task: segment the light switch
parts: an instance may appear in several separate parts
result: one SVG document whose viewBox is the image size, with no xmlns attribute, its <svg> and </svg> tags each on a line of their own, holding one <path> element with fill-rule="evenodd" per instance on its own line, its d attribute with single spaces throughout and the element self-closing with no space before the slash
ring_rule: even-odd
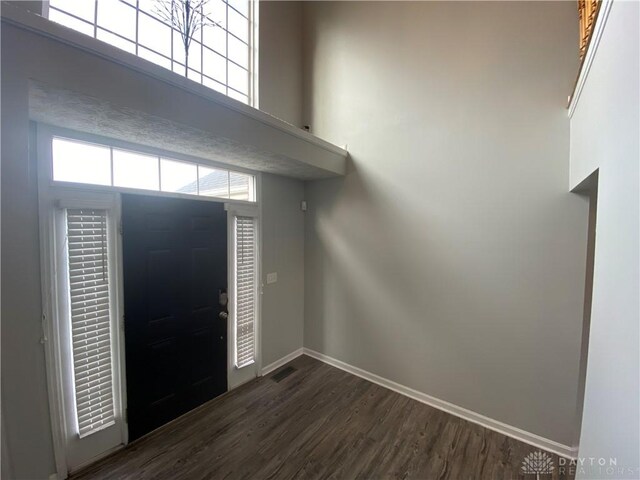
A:
<svg viewBox="0 0 640 480">
<path fill-rule="evenodd" d="M 278 276 L 277 272 L 267 273 L 267 284 L 272 284 L 277 282 L 278 280 Z"/>
</svg>

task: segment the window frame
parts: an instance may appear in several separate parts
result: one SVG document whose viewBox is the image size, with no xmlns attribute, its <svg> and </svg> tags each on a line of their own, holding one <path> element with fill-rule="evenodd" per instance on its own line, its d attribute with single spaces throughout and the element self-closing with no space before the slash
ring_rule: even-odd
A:
<svg viewBox="0 0 640 480">
<path fill-rule="evenodd" d="M 232 303 L 234 320 L 234 327 L 233 332 L 235 336 L 234 367 L 239 370 L 249 366 L 256 362 L 256 323 L 258 296 L 257 257 L 258 245 L 256 216 L 250 215 L 246 215 L 235 213 L 232 214 L 234 245 L 233 255 L 234 265 L 233 299 Z M 239 219 L 250 219 L 253 229 L 253 250 L 252 267 L 254 274 L 253 283 L 251 287 L 252 293 L 253 310 L 252 327 L 253 336 L 252 343 L 253 347 L 252 358 L 247 362 L 241 365 L 240 364 L 238 342 L 238 312 L 239 306 L 238 297 L 239 293 L 238 284 L 239 284 L 238 277 L 239 252 L 238 223 Z"/>
<path fill-rule="evenodd" d="M 117 199 L 105 199 L 104 202 L 84 197 L 72 200 L 58 199 L 54 214 L 56 247 L 56 288 L 60 293 L 64 292 L 64 303 L 59 295 L 55 298 L 58 308 L 58 321 L 64 321 L 69 329 L 69 338 L 64 340 L 70 348 L 70 358 L 72 362 L 76 362 L 73 344 L 73 326 L 70 275 L 70 248 L 68 239 L 69 217 L 69 210 L 84 209 L 104 210 L 106 217 L 106 262 L 108 279 L 109 333 L 109 345 L 112 375 L 113 410 L 114 418 L 111 423 L 103 425 L 82 434 L 79 423 L 77 393 L 77 375 L 75 367 L 68 373 L 73 373 L 74 392 L 74 423 L 76 430 L 72 433 L 81 439 L 89 436 L 113 425 L 119 420 L 123 420 L 123 410 L 121 406 L 120 383 L 119 377 L 120 363 L 118 359 L 120 335 L 118 331 L 120 324 L 118 320 L 120 313 L 117 291 L 118 287 L 118 268 L 117 257 L 118 253 L 117 240 Z M 63 243 L 67 247 L 61 249 Z"/>
<path fill-rule="evenodd" d="M 228 215 L 227 223 L 228 237 L 228 269 L 229 273 L 228 296 L 229 302 L 228 309 L 229 313 L 228 320 L 228 348 L 229 356 L 228 369 L 229 389 L 233 388 L 252 379 L 254 374 L 258 377 L 262 371 L 261 330 L 262 296 L 263 292 L 262 273 L 262 209 L 261 202 L 256 205 L 240 205 L 226 204 L 225 208 Z M 237 367 L 237 349 L 236 300 L 236 246 L 237 242 L 235 228 L 235 221 L 237 216 L 246 217 L 251 217 L 255 219 L 256 236 L 255 281 L 254 289 L 255 307 L 254 330 L 254 361 L 241 367 Z"/>
<path fill-rule="evenodd" d="M 200 30 L 192 40 L 199 44 L 200 48 L 197 53 L 200 63 L 199 72 L 190 68 L 186 76 L 183 71 L 184 67 L 178 60 L 174 59 L 174 52 L 175 34 L 179 34 L 175 28 L 149 11 L 140 8 L 138 1 L 128 1 L 118 0 L 135 12 L 135 39 L 128 38 L 119 33 L 98 24 L 98 7 L 94 8 L 94 17 L 92 22 L 55 6 L 51 6 L 48 1 L 43 2 L 42 16 L 49 21 L 51 9 L 61 13 L 87 25 L 93 32 L 89 34 L 82 31 L 52 20 L 52 22 L 74 31 L 124 52 L 151 63 L 167 71 L 224 95 L 229 98 L 257 109 L 259 105 L 258 96 L 259 42 L 259 0 L 248 0 L 247 15 L 243 14 L 227 0 L 221 0 L 225 5 L 224 27 L 214 27 L 223 29 L 225 37 L 225 50 L 224 54 L 212 47 L 204 44 L 204 28 Z M 139 15 L 145 15 L 167 26 L 171 30 L 170 49 L 170 57 L 154 49 L 139 43 Z M 203 63 L 205 48 L 224 59 L 225 63 L 225 83 L 204 73 Z M 229 35 L 247 45 L 248 55 L 246 68 L 229 57 Z M 229 85 L 229 62 L 242 69 L 247 71 L 247 90 L 246 94 L 236 88 Z M 246 42 L 229 30 L 229 8 L 248 21 Z M 99 32 L 103 32 L 120 40 L 132 44 L 133 52 L 97 37 Z M 146 50 L 168 62 L 169 68 L 140 55 L 140 48 Z M 247 97 L 247 101 L 238 100 L 232 93 Z M 208 85 L 217 84 L 224 88 L 224 92 L 218 89 Z"/>
<path fill-rule="evenodd" d="M 121 444 L 116 449 L 121 448 L 128 443 L 128 429 L 126 419 L 126 379 L 122 301 L 122 250 L 121 239 L 118 233 L 120 213 L 119 195 L 113 192 L 108 193 L 47 188 L 39 170 L 39 203 L 41 258 L 41 278 L 43 318 L 43 341 L 45 349 L 48 388 L 55 458 L 57 473 L 66 477 L 69 471 L 67 452 L 69 439 L 78 437 L 78 432 L 70 430 L 71 424 L 75 424 L 75 404 L 69 405 L 70 390 L 74 384 L 69 366 L 69 353 L 66 335 L 68 328 L 64 323 L 68 321 L 67 288 L 60 284 L 69 278 L 64 262 L 65 250 L 59 245 L 66 234 L 66 208 L 97 208 L 108 210 L 108 234 L 110 289 L 110 321 L 112 329 L 111 348 L 114 400 L 114 414 L 120 427 Z M 38 163 L 40 163 L 42 142 L 38 142 Z"/>
<path fill-rule="evenodd" d="M 196 157 L 132 143 L 92 134 L 84 133 L 45 124 L 38 124 L 38 137 L 46 144 L 38 148 L 43 151 L 39 155 L 39 170 L 45 170 L 47 185 L 55 188 L 127 193 L 188 199 L 193 199 L 251 206 L 259 203 L 260 194 L 259 183 L 260 173 L 245 168 L 233 166 Z M 254 180 L 253 191 L 255 201 L 240 200 L 228 198 L 170 192 L 159 190 L 147 190 L 135 188 L 61 181 L 53 179 L 53 167 L 51 141 L 54 137 L 64 138 L 75 142 L 95 144 L 120 150 L 124 150 L 145 155 L 157 156 L 169 160 L 200 165 L 204 167 L 242 173 L 252 176 Z"/>
</svg>

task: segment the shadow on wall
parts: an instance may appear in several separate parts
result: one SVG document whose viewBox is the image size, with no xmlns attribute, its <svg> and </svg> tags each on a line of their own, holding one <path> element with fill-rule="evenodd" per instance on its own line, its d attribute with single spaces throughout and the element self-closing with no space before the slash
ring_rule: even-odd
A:
<svg viewBox="0 0 640 480">
<path fill-rule="evenodd" d="M 325 288 L 334 288 L 324 299 L 323 311 L 328 318 L 335 318 L 334 313 L 357 322 L 355 331 L 357 338 L 343 338 L 344 346 L 362 341 L 383 355 L 389 337 L 375 334 L 404 319 L 416 326 L 424 325 L 425 339 L 410 335 L 404 336 L 402 331 L 393 331 L 394 336 L 401 337 L 407 348 L 411 344 L 423 349 L 429 338 L 438 338 L 430 347 L 445 350 L 447 345 L 457 345 L 457 356 L 471 360 L 473 351 L 479 348 L 478 336 L 495 321 L 490 312 L 507 307 L 512 300 L 507 291 L 492 287 L 489 282 L 482 284 L 474 283 L 466 270 L 467 242 L 474 242 L 469 237 L 446 255 L 440 253 L 455 240 L 439 232 L 445 232 L 457 219 L 443 216 L 437 205 L 432 206 L 404 204 L 401 199 L 388 193 L 398 189 L 388 183 L 387 178 L 369 176 L 358 171 L 352 163 L 349 175 L 343 179 L 331 181 L 341 186 L 331 196 L 333 205 L 325 205 L 317 216 L 316 229 L 325 253 L 325 261 L 330 263 L 336 277 L 323 279 Z M 454 285 L 459 293 L 461 285 L 467 302 L 472 302 L 476 317 L 471 321 L 459 318 L 461 325 L 478 331 L 469 335 L 460 336 L 445 317 L 451 316 L 460 300 L 459 295 L 451 295 L 450 285 Z M 391 375 L 401 370 L 407 359 L 396 354 L 384 359 Z M 459 371 L 463 381 L 473 381 L 474 371 Z M 337 304 L 352 307 L 343 312 L 330 312 Z M 349 301 L 335 302 L 337 294 Z M 379 325 L 368 325 L 379 320 L 383 322 Z"/>
<path fill-rule="evenodd" d="M 589 212 L 585 279 L 583 325 L 581 343 L 580 365 L 578 389 L 576 415 L 576 441 L 574 447 L 578 446 L 581 430 L 584 400 L 589 341 L 591 321 L 594 267 L 596 232 L 598 189 L 599 170 L 596 170 L 572 191 L 589 199 Z"/>
<path fill-rule="evenodd" d="M 443 204 L 421 202 L 421 192 L 409 190 L 362 164 L 354 157 L 346 177 L 307 184 L 307 197 L 310 207 L 306 221 L 307 276 L 313 277 L 305 302 L 305 346 L 410 387 L 513 425 L 538 425 L 537 418 L 543 414 L 550 422 L 566 424 L 566 438 L 572 437 L 573 422 L 568 422 L 562 409 L 552 410 L 537 401 L 537 410 L 517 401 L 504 401 L 505 387 L 526 396 L 543 398 L 549 391 L 572 397 L 566 402 L 575 406 L 575 388 L 566 385 L 566 378 L 576 378 L 578 365 L 560 365 L 556 353 L 567 347 L 547 326 L 531 319 L 555 314 L 544 304 L 535 312 L 522 312 L 522 304 L 531 304 L 532 294 L 542 302 L 550 293 L 535 275 L 526 274 L 546 252 L 527 242 L 514 251 L 513 239 L 474 234 L 482 227 L 481 214 L 475 224 L 469 222 L 469 215 L 456 219 Z M 458 207 L 480 211 L 486 207 L 465 197 Z M 547 374 L 543 382 L 530 364 L 542 365 Z"/>
</svg>

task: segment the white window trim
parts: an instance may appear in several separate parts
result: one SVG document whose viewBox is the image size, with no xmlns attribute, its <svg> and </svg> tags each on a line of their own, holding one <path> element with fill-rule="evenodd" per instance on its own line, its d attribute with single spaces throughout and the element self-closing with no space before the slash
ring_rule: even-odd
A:
<svg viewBox="0 0 640 480">
<path fill-rule="evenodd" d="M 250 28 L 249 37 L 250 55 L 249 64 L 250 68 L 249 77 L 249 105 L 255 109 L 259 109 L 259 23 L 259 8 L 260 0 L 250 0 L 249 5 L 249 12 Z"/>
<path fill-rule="evenodd" d="M 67 460 L 67 439 L 76 433 L 68 431 L 69 415 L 73 415 L 73 407 L 65 403 L 64 385 L 65 371 L 64 355 L 65 347 L 61 334 L 65 308 L 59 301 L 61 296 L 58 289 L 60 276 L 58 272 L 60 256 L 58 241 L 60 235 L 61 215 L 64 208 L 103 208 L 109 211 L 111 249 L 109 266 L 112 286 L 111 310 L 112 338 L 112 351 L 117 353 L 112 357 L 114 376 L 115 415 L 121 422 L 121 433 L 122 444 L 126 445 L 128 441 L 128 432 L 124 413 L 126 409 L 126 377 L 124 349 L 124 333 L 122 329 L 122 273 L 121 240 L 117 232 L 120 215 L 119 197 L 115 194 L 54 190 L 49 188 L 43 182 L 43 172 L 39 168 L 39 199 L 43 317 L 43 340 L 45 351 L 49 397 L 56 467 L 58 478 L 66 478 L 69 472 Z M 39 160 L 46 156 L 46 147 L 39 140 L 38 151 Z"/>
<path fill-rule="evenodd" d="M 64 403 L 61 389 L 62 381 L 62 359 L 59 354 L 59 341 L 56 337 L 57 321 L 51 300 L 55 298 L 53 277 L 55 252 L 52 240 L 54 232 L 52 206 L 55 199 L 65 202 L 83 200 L 88 203 L 92 197 L 103 205 L 106 197 L 114 202 L 118 227 L 121 216 L 120 193 L 126 193 L 179 198 L 224 203 L 228 214 L 228 252 L 232 252 L 235 244 L 235 238 L 232 226 L 233 215 L 252 216 L 257 218 L 258 239 L 257 258 L 257 304 L 255 331 L 255 375 L 239 381 L 234 363 L 235 343 L 234 321 L 230 313 L 228 321 L 228 389 L 230 390 L 259 375 L 262 367 L 262 347 L 261 324 L 262 300 L 262 173 L 160 149 L 133 144 L 97 135 L 87 134 L 45 124 L 34 124 L 36 128 L 35 136 L 36 148 L 32 151 L 36 155 L 38 181 L 41 264 L 41 285 L 43 309 L 42 325 L 46 364 L 48 391 L 56 470 L 59 479 L 67 478 L 69 471 L 66 458 L 65 423 Z M 51 141 L 55 135 L 71 139 L 96 143 L 172 158 L 255 175 L 255 202 L 132 189 L 53 181 Z M 123 304 L 122 257 L 122 237 L 117 235 L 117 252 L 114 259 L 117 263 L 117 285 L 114 289 L 118 303 L 117 323 L 119 360 L 120 402 L 122 412 L 126 412 L 127 403 L 126 386 L 125 343 L 121 309 Z M 234 256 L 228 253 L 228 276 L 229 300 L 235 283 L 233 272 Z M 128 444 L 128 428 L 125 415 L 123 426 L 123 444 Z M 240 370 L 248 371 L 249 367 Z M 229 304 L 229 312 L 233 311 Z"/>
<path fill-rule="evenodd" d="M 253 375 L 239 373 L 245 371 L 255 370 L 255 377 L 261 370 L 262 363 L 261 338 L 262 285 L 262 245 L 261 202 L 256 205 L 249 205 L 225 204 L 228 215 L 228 267 L 229 277 L 228 284 L 229 288 L 228 343 L 229 362 L 228 367 L 229 386 L 232 388 L 253 378 Z M 236 249 L 235 226 L 235 220 L 236 216 L 252 217 L 256 219 L 257 238 L 256 259 L 256 278 L 255 295 L 256 309 L 254 329 L 255 358 L 253 363 L 238 368 L 236 364 L 236 329 L 235 306 Z M 261 175 L 256 178 L 258 191 L 261 191 Z"/>
</svg>

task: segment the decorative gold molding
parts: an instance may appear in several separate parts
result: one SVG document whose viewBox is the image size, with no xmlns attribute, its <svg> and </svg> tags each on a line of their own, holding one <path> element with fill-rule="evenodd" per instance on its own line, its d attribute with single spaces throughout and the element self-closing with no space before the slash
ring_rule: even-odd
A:
<svg viewBox="0 0 640 480">
<path fill-rule="evenodd" d="M 594 14 L 589 37 L 584 55 L 581 60 L 576 80 L 571 94 L 568 100 L 568 116 L 571 117 L 575 110 L 587 77 L 605 27 L 610 10 L 614 0 L 598 0 L 598 9 Z"/>
<path fill-rule="evenodd" d="M 579 26 L 579 56 L 581 61 L 583 60 L 587 50 L 601 3 L 601 0 L 578 0 Z"/>
</svg>

